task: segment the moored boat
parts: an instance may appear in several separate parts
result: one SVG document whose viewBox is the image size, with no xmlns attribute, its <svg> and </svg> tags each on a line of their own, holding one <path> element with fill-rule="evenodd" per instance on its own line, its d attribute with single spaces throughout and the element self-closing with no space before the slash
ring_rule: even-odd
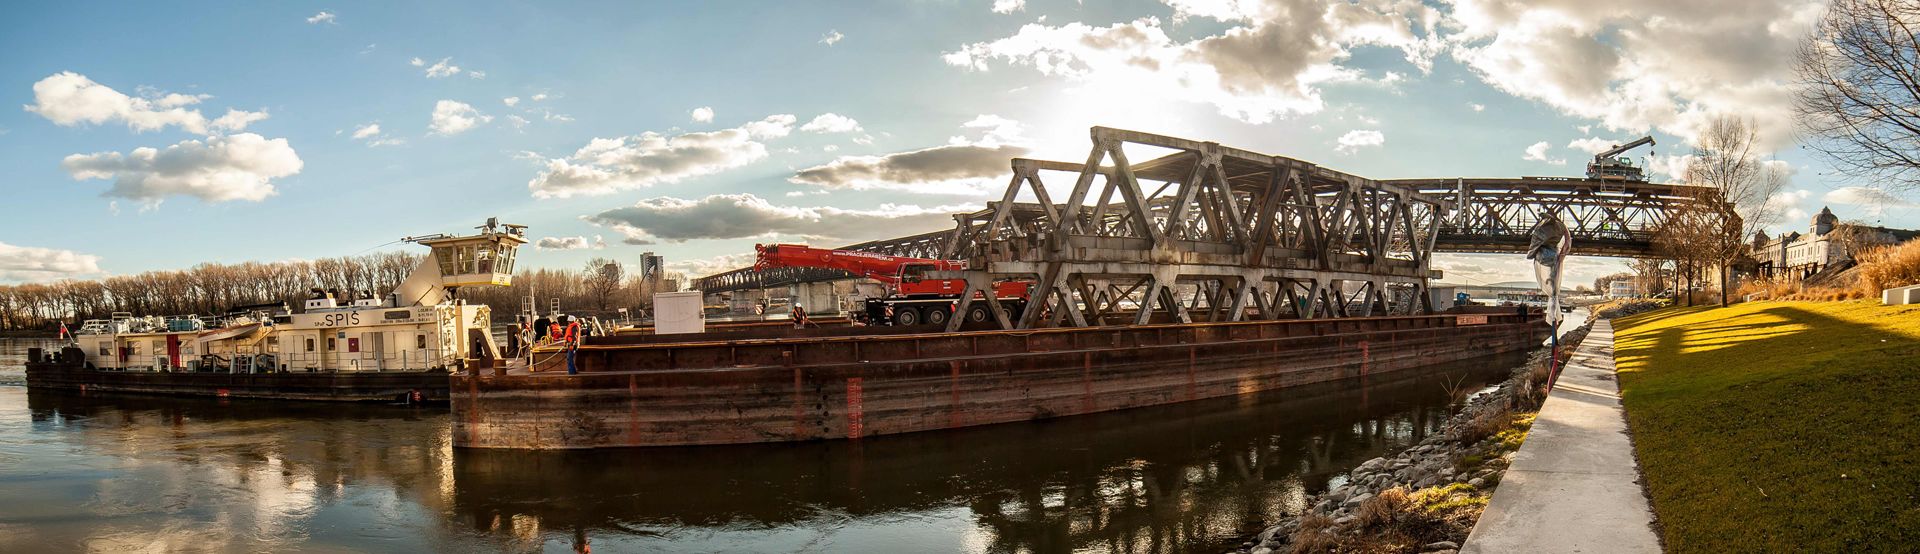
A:
<svg viewBox="0 0 1920 554">
<path fill-rule="evenodd" d="M 26 368 L 28 387 L 81 391 L 305 400 L 445 402 L 449 372 L 483 360 L 500 359 L 499 348 L 490 333 L 491 308 L 458 299 L 454 292 L 463 287 L 510 285 L 517 248 L 526 243 L 523 225 L 501 225 L 490 219 L 475 235 L 457 236 L 441 234 L 403 239 L 432 248 L 431 253 L 386 297 L 314 288 L 297 314 L 282 305 L 250 306 L 221 317 L 159 317 L 117 313 L 111 319 L 86 321 L 73 335 L 71 343 L 55 352 L 31 351 Z"/>
</svg>

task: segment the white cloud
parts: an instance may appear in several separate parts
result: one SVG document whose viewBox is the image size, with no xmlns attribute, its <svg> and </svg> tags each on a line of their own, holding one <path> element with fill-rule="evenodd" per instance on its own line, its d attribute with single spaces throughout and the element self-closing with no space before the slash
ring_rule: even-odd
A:
<svg viewBox="0 0 1920 554">
<path fill-rule="evenodd" d="M 485 71 L 473 70 L 468 72 L 469 77 L 476 80 L 485 79 L 487 75 Z"/>
<path fill-rule="evenodd" d="M 668 261 L 666 265 L 671 270 L 680 272 L 693 277 L 702 277 L 742 268 L 754 266 L 758 254 L 751 252 L 725 254 L 709 258 L 688 260 L 676 260 Z"/>
<path fill-rule="evenodd" d="M 956 207 L 923 208 L 918 206 L 884 205 L 872 210 L 852 210 L 833 207 L 796 207 L 775 205 L 752 194 L 717 194 L 698 199 L 662 197 L 643 200 L 631 206 L 613 209 L 582 217 L 586 221 L 611 228 L 622 233 L 629 244 L 650 244 L 655 241 L 680 242 L 699 239 L 731 239 L 781 235 L 802 237 L 808 240 L 835 240 L 853 242 L 930 231 L 952 224 L 951 213 Z"/>
<path fill-rule="evenodd" d="M 716 173 L 764 159 L 768 154 L 763 140 L 786 135 L 795 121 L 794 116 L 781 114 L 734 128 L 705 132 L 693 132 L 670 136 L 651 131 L 632 136 L 612 138 L 596 138 L 569 156 L 549 159 L 539 156 L 545 168 L 527 184 L 535 198 L 565 198 L 577 195 L 600 195 L 640 188 Z"/>
<path fill-rule="evenodd" d="M 1781 190 L 1767 199 L 1766 206 L 1769 210 L 1776 211 L 1784 218 L 1784 222 L 1790 227 L 1807 219 L 1809 214 L 1802 206 L 1803 202 L 1811 196 L 1811 191 L 1804 189 Z"/>
<path fill-rule="evenodd" d="M 297 174 L 304 164 L 285 139 L 267 139 L 251 132 L 227 136 L 185 141 L 160 149 L 141 147 L 126 155 L 116 152 L 69 155 L 61 164 L 75 180 L 114 179 L 114 185 L 102 196 L 132 199 L 152 208 L 170 196 L 192 196 L 211 203 L 239 200 L 260 201 L 277 193 L 271 180 Z"/>
<path fill-rule="evenodd" d="M 509 107 L 515 107 L 520 103 L 521 99 L 516 96 L 512 97 L 507 97 L 502 99 L 502 103 Z"/>
<path fill-rule="evenodd" d="M 1026 0 L 994 0 L 991 9 L 994 13 L 1005 14 L 1010 14 L 1019 11 L 1024 11 L 1026 8 Z"/>
<path fill-rule="evenodd" d="M 586 237 L 582 236 L 552 237 L 544 237 L 535 242 L 535 247 L 544 250 L 600 249 L 604 249 L 606 244 L 602 236 L 597 235 L 590 240 Z"/>
<path fill-rule="evenodd" d="M 518 115 L 508 115 L 507 118 L 509 125 L 516 129 L 523 129 L 529 122 L 529 120 Z"/>
<path fill-rule="evenodd" d="M 1374 130 L 1350 130 L 1337 139 L 1336 152 L 1352 153 L 1363 147 L 1375 147 L 1383 145 L 1385 141 L 1384 133 Z"/>
<path fill-rule="evenodd" d="M 380 125 L 376 122 L 357 126 L 351 135 L 352 139 L 364 141 L 367 146 L 372 147 L 386 146 L 404 144 L 404 140 L 392 137 L 384 133 Z"/>
<path fill-rule="evenodd" d="M 871 190 L 876 189 L 936 194 L 985 195 L 1003 185 L 1002 178 L 1010 172 L 1010 159 L 1028 154 L 1022 127 L 1018 122 L 993 115 L 982 115 L 964 124 L 964 128 L 983 133 L 981 138 L 952 137 L 946 145 L 882 155 L 841 156 L 826 164 L 805 168 L 789 178 L 789 182 L 829 189 Z"/>
<path fill-rule="evenodd" d="M 1759 117 L 1765 144 L 1783 145 L 1791 131 L 1791 63 L 1798 43 L 1825 6 L 1820 0 L 1625 0 L 1597 3 L 1574 0 L 1454 0 L 1448 15 L 1455 55 L 1489 84 L 1514 96 L 1535 100 L 1573 116 L 1595 120 L 1609 129 L 1637 134 L 1653 128 L 1689 139 L 1708 116 L 1717 113 L 1734 113 Z"/>
<path fill-rule="evenodd" d="M 1523 160 L 1545 162 L 1554 165 L 1566 165 L 1566 159 L 1550 159 L 1547 152 L 1551 147 L 1549 143 L 1545 141 L 1539 141 L 1525 149 Z"/>
<path fill-rule="evenodd" d="M 1596 155 L 1617 146 L 1618 144 L 1607 139 L 1595 137 L 1587 137 L 1589 138 L 1576 139 L 1572 140 L 1566 147 L 1582 151 L 1592 155 Z"/>
<path fill-rule="evenodd" d="M 117 121 L 123 122 L 131 129 L 138 132 L 163 129 L 170 125 L 195 134 L 243 131 L 247 125 L 268 118 L 266 113 L 229 109 L 225 115 L 210 122 L 200 111 L 184 108 L 212 97 L 208 95 L 162 94 L 148 90 L 152 98 L 132 97 L 74 72 L 61 72 L 42 79 L 32 86 L 36 103 L 24 106 L 25 110 L 42 116 L 58 125 L 102 124 Z"/>
<path fill-rule="evenodd" d="M 762 120 L 746 124 L 740 128 L 755 139 L 768 139 L 785 137 L 791 132 L 798 118 L 790 114 L 779 114 L 766 117 Z"/>
<path fill-rule="evenodd" d="M 1880 189 L 1857 186 L 1837 188 L 1824 194 L 1822 200 L 1829 203 L 1859 206 L 1865 214 L 1872 216 L 1882 216 L 1888 208 L 1905 208 L 1920 207 L 1920 203 Z M 1793 219 L 1805 219 L 1804 213 L 1801 217 Z"/>
<path fill-rule="evenodd" d="M 100 256 L 84 254 L 73 251 L 47 248 L 18 246 L 0 242 L 0 282 L 39 282 L 104 274 L 99 266 Z"/>
<path fill-rule="evenodd" d="M 860 124 L 854 119 L 833 113 L 825 113 L 816 117 L 800 128 L 800 131 L 816 133 L 840 133 L 857 132 L 862 130 Z"/>
<path fill-rule="evenodd" d="M 444 58 L 430 65 L 426 64 L 423 59 L 416 57 L 410 60 L 409 64 L 418 67 L 424 67 L 424 73 L 429 78 L 443 78 L 458 74 L 464 70 L 460 67 L 452 64 L 451 57 Z M 482 73 L 480 78 L 484 78 L 484 73 Z"/>
<path fill-rule="evenodd" d="M 1271 2 L 1168 2 L 1176 8 L 1176 22 L 1195 15 L 1241 23 L 1214 35 L 1188 40 L 1173 39 L 1158 18 L 1149 17 L 1099 28 L 1078 22 L 1057 26 L 1027 24 L 1010 37 L 965 45 L 943 57 L 948 64 L 985 72 L 995 62 L 1030 67 L 1044 75 L 1060 77 L 1106 94 L 1134 97 L 1142 102 L 1195 101 L 1212 104 L 1221 114 L 1251 123 L 1265 123 L 1282 116 L 1320 111 L 1324 106 L 1319 90 L 1325 84 L 1363 80 L 1362 72 L 1343 66 L 1355 47 L 1376 46 L 1397 49 L 1417 68 L 1426 72 L 1443 45 L 1435 35 L 1439 12 L 1416 2 L 1320 2 L 1305 0 Z"/>
<path fill-rule="evenodd" d="M 539 102 L 547 100 L 550 96 L 546 93 L 536 93 L 529 98 L 535 102 Z"/>
<path fill-rule="evenodd" d="M 478 111 L 468 104 L 451 100 L 438 100 L 431 115 L 429 128 L 432 133 L 444 136 L 459 134 L 490 122 L 494 118 Z"/>
<path fill-rule="evenodd" d="M 1469 103 L 1468 105 L 1471 110 L 1475 112 L 1482 112 L 1486 109 L 1485 105 L 1478 103 Z"/>
<path fill-rule="evenodd" d="M 310 24 L 318 24 L 323 23 L 332 24 L 336 23 L 336 15 L 330 12 L 323 10 L 310 17 L 305 20 Z"/>
<path fill-rule="evenodd" d="M 714 110 L 710 107 L 701 107 L 693 109 L 690 113 L 691 120 L 695 122 L 706 123 L 713 121 L 714 117 Z"/>
<path fill-rule="evenodd" d="M 836 30 L 831 30 L 822 37 L 819 42 L 829 46 L 833 46 L 839 42 L 844 38 L 843 34 Z"/>
<path fill-rule="evenodd" d="M 1690 154 L 1683 155 L 1650 155 L 1647 159 L 1645 170 L 1648 174 L 1663 175 L 1670 181 L 1679 182 L 1684 178 L 1688 166 L 1695 157 Z"/>
</svg>

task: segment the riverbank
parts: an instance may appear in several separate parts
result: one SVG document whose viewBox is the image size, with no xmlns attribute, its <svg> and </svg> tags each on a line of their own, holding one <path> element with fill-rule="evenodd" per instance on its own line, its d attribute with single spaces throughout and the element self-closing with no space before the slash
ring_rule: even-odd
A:
<svg viewBox="0 0 1920 554">
<path fill-rule="evenodd" d="M 1464 406 L 1434 435 L 1398 453 L 1368 460 L 1349 472 L 1341 484 L 1307 499 L 1308 510 L 1270 527 L 1244 543 L 1237 551 L 1255 554 L 1326 552 L 1454 552 L 1464 542 L 1529 431 L 1550 379 L 1549 353 L 1543 348 L 1535 352 L 1495 389 L 1463 400 Z M 1578 345 L 1590 329 L 1591 323 L 1562 334 L 1562 360 Z"/>
<path fill-rule="evenodd" d="M 1526 442 L 1513 457 L 1513 462 L 1461 550 L 1463 554 L 1497 554 L 1515 552 L 1606 552 L 1610 554 L 1660 554 L 1653 515 L 1642 485 L 1618 392 L 1613 333 L 1609 320 L 1599 320 L 1566 363 L 1535 419 Z"/>
<path fill-rule="evenodd" d="M 1614 320 L 1623 403 L 1667 550 L 1673 552 L 1794 551 L 1849 552 L 1902 549 L 1920 540 L 1920 474 L 1912 471 L 1920 462 L 1920 352 L 1920 306 L 1879 306 L 1874 302 L 1754 302 L 1724 307 L 1669 308 Z"/>
</svg>

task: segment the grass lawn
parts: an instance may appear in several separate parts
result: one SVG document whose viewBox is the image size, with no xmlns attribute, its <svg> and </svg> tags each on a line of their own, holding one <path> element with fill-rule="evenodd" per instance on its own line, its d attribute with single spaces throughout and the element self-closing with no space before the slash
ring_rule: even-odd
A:
<svg viewBox="0 0 1920 554">
<path fill-rule="evenodd" d="M 1920 306 L 1884 307 L 1873 301 L 1843 302 L 1757 302 L 1722 308 L 1668 308 L 1615 320 L 1617 358 L 1627 417 L 1669 552 L 1745 552 L 1778 551 L 1833 552 L 1913 551 L 1920 548 Z"/>
</svg>

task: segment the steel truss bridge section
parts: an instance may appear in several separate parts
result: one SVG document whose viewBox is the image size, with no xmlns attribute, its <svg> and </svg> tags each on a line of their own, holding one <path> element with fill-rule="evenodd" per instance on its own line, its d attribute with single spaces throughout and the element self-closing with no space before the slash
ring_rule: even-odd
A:
<svg viewBox="0 0 1920 554">
<path fill-rule="evenodd" d="M 1720 201 L 1712 187 L 1579 179 L 1530 177 L 1519 179 L 1481 179 L 1467 178 L 1387 180 L 1383 182 L 1417 189 L 1423 193 L 1452 199 L 1453 211 L 1443 220 L 1435 248 L 1444 252 L 1503 253 L 1526 252 L 1529 231 L 1545 213 L 1558 216 L 1571 230 L 1576 254 L 1594 256 L 1641 257 L 1652 255 L 1655 230 L 1676 210 Z"/>
<path fill-rule="evenodd" d="M 1293 159 L 1180 138 L 1098 127 L 1090 131 L 1093 146 L 1085 163 L 1024 159 L 1011 160 L 1012 177 L 1002 197 L 976 212 L 956 214 L 953 229 L 852 245 L 843 248 L 912 257 L 967 260 L 972 270 L 944 276 L 967 280 L 974 290 L 991 290 L 992 281 L 1014 279 L 1033 282 L 1034 309 L 1013 318 L 992 299 L 985 299 L 1003 328 L 1141 322 L 1157 317 L 1175 321 L 1242 319 L 1252 309 L 1256 317 L 1331 317 L 1430 311 L 1427 283 L 1440 275 L 1429 267 L 1433 252 L 1524 253 L 1529 229 L 1545 214 L 1560 216 L 1574 234 L 1575 254 L 1632 257 L 1651 256 L 1653 233 L 1675 209 L 1720 201 L 1711 188 L 1666 184 L 1533 177 L 1516 179 L 1466 178 L 1372 180 Z M 762 271 L 744 268 L 694 280 L 693 288 L 712 293 L 854 278 L 849 272 L 783 267 Z M 1057 200 L 1042 180 L 1074 184 L 1066 198 Z M 1130 163 L 1127 150 L 1156 150 L 1146 161 Z M 967 315 L 972 299 L 968 294 L 954 312 Z"/>
<path fill-rule="evenodd" d="M 944 257 L 969 260 L 969 271 L 930 272 L 929 277 L 966 279 L 968 288 L 953 313 L 970 314 L 974 291 L 992 291 L 995 280 L 1031 281 L 1030 308 L 1014 317 L 990 294 L 981 295 L 1002 328 L 1150 323 L 1158 313 L 1163 321 L 1239 321 L 1251 315 L 1263 319 L 1336 317 L 1431 311 L 1427 290 L 1431 254 L 1447 201 L 1406 186 L 1358 177 L 1299 160 L 1162 135 L 1097 127 L 1091 129 L 1092 148 L 1084 164 L 1018 159 L 1004 196 L 984 211 L 960 216 Z M 1056 202 L 1042 181 L 1045 173 L 1071 174 L 1074 185 L 1063 203 Z M 1136 165 L 1127 158 L 1129 149 L 1165 152 Z M 964 319 L 953 318 L 948 329 L 957 329 Z M 1026 193 L 1036 202 L 1017 202 Z"/>
</svg>

